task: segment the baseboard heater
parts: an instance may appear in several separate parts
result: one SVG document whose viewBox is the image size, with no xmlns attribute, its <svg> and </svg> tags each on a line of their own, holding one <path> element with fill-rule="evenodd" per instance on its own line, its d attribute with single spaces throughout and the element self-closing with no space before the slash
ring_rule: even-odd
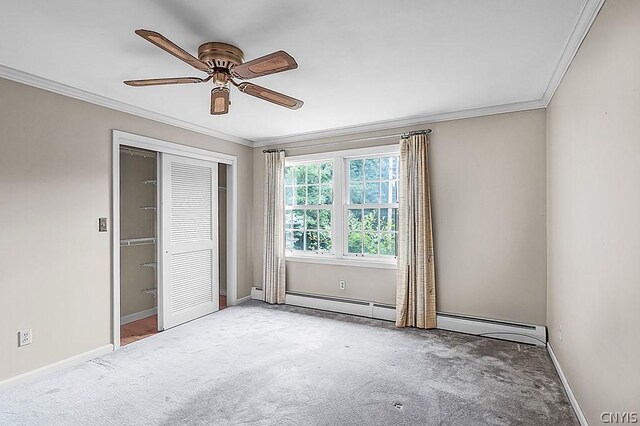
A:
<svg viewBox="0 0 640 426">
<path fill-rule="evenodd" d="M 437 327 L 443 330 L 452 331 L 541 346 L 546 346 L 546 327 L 538 325 L 530 325 L 483 318 L 479 318 L 447 313 L 437 312 Z M 390 321 L 395 321 L 395 306 L 351 299 L 292 292 L 286 292 L 286 304 L 291 305 L 353 315 Z M 252 299 L 263 300 L 262 289 L 253 287 L 251 293 Z"/>
</svg>

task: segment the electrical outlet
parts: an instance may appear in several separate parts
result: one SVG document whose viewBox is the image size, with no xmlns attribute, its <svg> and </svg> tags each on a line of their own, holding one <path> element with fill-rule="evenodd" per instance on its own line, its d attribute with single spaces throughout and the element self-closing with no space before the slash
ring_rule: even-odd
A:
<svg viewBox="0 0 640 426">
<path fill-rule="evenodd" d="M 339 283 L 339 289 L 342 290 L 346 290 L 346 281 L 344 280 L 340 280 Z"/>
<path fill-rule="evenodd" d="M 562 341 L 563 341 L 563 327 L 561 323 L 559 326 L 559 340 Z"/>
<path fill-rule="evenodd" d="M 19 338 L 19 347 L 25 346 L 31 344 L 32 342 L 32 329 L 26 329 L 28 330 L 23 330 L 18 332 Z"/>
</svg>

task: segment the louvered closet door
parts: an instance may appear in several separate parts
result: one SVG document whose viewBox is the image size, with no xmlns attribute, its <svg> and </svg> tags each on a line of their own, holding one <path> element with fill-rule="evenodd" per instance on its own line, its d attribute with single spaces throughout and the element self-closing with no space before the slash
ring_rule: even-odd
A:
<svg viewBox="0 0 640 426">
<path fill-rule="evenodd" d="M 162 225 L 162 279 L 160 323 L 163 330 L 219 310 L 219 292 L 217 204 L 218 170 L 217 163 L 164 154 L 162 154 L 162 209 L 160 218 Z"/>
</svg>

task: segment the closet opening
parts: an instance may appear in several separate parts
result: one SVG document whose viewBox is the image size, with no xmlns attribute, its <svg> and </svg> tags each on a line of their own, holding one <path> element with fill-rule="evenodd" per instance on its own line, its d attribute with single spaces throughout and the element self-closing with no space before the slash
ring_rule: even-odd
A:
<svg viewBox="0 0 640 426">
<path fill-rule="evenodd" d="M 113 134 L 112 237 L 112 342 L 114 349 L 247 300 L 249 295 L 238 300 L 237 265 L 238 228 L 237 223 L 238 185 L 237 157 L 115 130 Z"/>
<path fill-rule="evenodd" d="M 158 247 L 157 243 L 158 227 L 158 153 L 151 151 L 121 145 L 120 152 L 120 314 L 120 346 L 126 345 L 157 333 L 159 329 L 158 316 Z"/>
</svg>

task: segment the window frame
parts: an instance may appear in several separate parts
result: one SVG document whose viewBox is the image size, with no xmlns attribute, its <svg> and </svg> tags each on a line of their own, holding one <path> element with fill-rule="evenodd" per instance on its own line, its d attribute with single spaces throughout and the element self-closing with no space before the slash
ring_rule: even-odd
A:
<svg viewBox="0 0 640 426">
<path fill-rule="evenodd" d="M 333 170 L 332 195 L 332 204 L 300 205 L 294 203 L 291 207 L 286 205 L 286 199 L 284 208 L 285 216 L 283 224 L 283 228 L 285 233 L 285 257 L 310 257 L 317 258 L 327 257 L 329 258 L 334 256 L 336 250 L 335 241 L 335 232 L 334 225 L 336 197 L 335 190 L 335 163 L 333 159 L 319 158 L 317 159 L 304 159 L 288 161 L 285 158 L 285 167 L 303 165 L 328 163 L 332 163 Z M 300 231 L 304 234 L 308 231 L 306 224 L 306 215 L 307 210 L 314 210 L 318 211 L 318 215 L 317 219 L 318 223 L 318 236 L 321 231 L 319 226 L 320 218 L 319 210 L 330 210 L 332 219 L 330 232 L 331 236 L 331 252 L 323 252 L 319 250 L 315 252 L 304 250 L 286 250 L 286 233 L 288 230 L 286 227 L 286 215 L 288 210 L 302 210 L 304 217 L 304 226 L 297 230 L 292 227 L 291 232 Z M 307 189 L 306 199 L 308 199 L 308 187 L 316 184 L 310 184 L 306 181 L 304 185 L 299 185 L 295 183 L 292 185 L 284 185 L 284 187 L 289 186 L 297 187 L 300 186 L 305 186 Z M 318 184 L 319 190 L 318 198 L 321 196 L 321 187 L 322 187 L 320 171 Z M 303 237 L 303 245 L 307 238 Z M 296 194 L 294 192 L 293 196 L 295 201 Z"/>
<path fill-rule="evenodd" d="M 285 158 L 285 166 L 313 163 L 333 162 L 333 204 L 307 207 L 318 209 L 325 207 L 330 207 L 332 218 L 331 230 L 332 246 L 332 253 L 306 253 L 302 251 L 285 251 L 285 258 L 287 262 L 317 263 L 321 264 L 342 265 L 391 269 L 397 269 L 397 256 L 377 255 L 356 255 L 348 253 L 348 224 L 346 219 L 349 207 L 358 206 L 362 208 L 374 208 L 374 204 L 366 205 L 358 205 L 350 204 L 348 199 L 349 179 L 347 167 L 349 159 L 394 156 L 400 156 L 400 148 L 398 144 L 393 144 L 320 153 L 289 156 Z M 376 203 L 377 208 L 388 208 L 390 203 Z M 392 203 L 396 209 L 398 203 Z M 285 222 L 282 227 L 285 229 Z"/>
</svg>

